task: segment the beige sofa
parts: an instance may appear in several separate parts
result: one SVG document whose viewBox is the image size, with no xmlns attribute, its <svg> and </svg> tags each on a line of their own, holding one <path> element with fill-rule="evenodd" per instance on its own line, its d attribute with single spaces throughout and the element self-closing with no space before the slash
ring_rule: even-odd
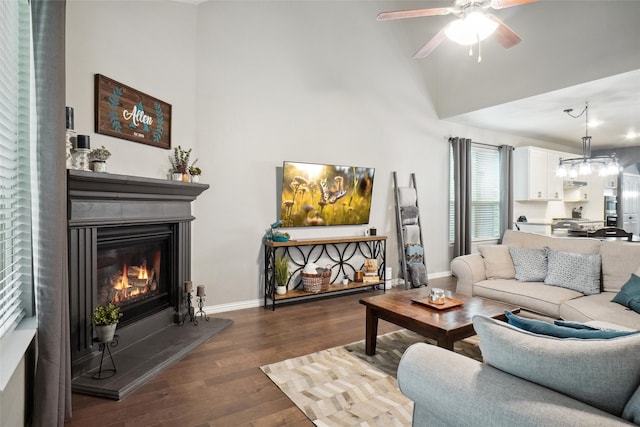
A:
<svg viewBox="0 0 640 427">
<path fill-rule="evenodd" d="M 452 274 L 457 277 L 457 292 L 499 301 L 521 307 L 523 315 L 547 319 L 561 319 L 580 322 L 605 322 L 640 331 L 640 314 L 611 301 L 620 289 L 634 273 L 640 276 L 640 243 L 621 241 L 604 241 L 588 238 L 567 238 L 547 236 L 539 234 L 508 230 L 503 237 L 502 245 L 479 248 L 482 254 L 473 254 L 457 257 L 451 263 Z M 571 289 L 545 284 L 541 281 L 532 282 L 516 280 L 513 276 L 513 265 L 507 251 L 509 247 L 532 249 L 541 249 L 548 248 L 553 251 L 577 254 L 599 254 L 601 261 L 601 275 L 600 292 L 590 295 Z"/>
</svg>

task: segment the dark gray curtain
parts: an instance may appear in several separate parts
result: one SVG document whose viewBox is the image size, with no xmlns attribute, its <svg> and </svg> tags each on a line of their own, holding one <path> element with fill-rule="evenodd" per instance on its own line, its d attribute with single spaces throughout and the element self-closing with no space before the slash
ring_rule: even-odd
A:
<svg viewBox="0 0 640 427">
<path fill-rule="evenodd" d="M 502 145 L 499 147 L 500 153 L 500 198 L 501 202 L 500 211 L 500 242 L 506 230 L 512 228 L 513 222 L 513 151 L 514 147 L 507 145 Z"/>
<path fill-rule="evenodd" d="M 34 236 L 34 273 L 38 323 L 33 426 L 62 426 L 66 417 L 71 417 L 71 385 L 68 295 L 66 203 L 65 107 L 65 18 L 66 2 L 62 0 L 31 0 L 35 70 L 37 129 L 36 165 L 37 177 L 37 196 L 40 209 L 35 211 L 33 221 L 38 234 Z"/>
<path fill-rule="evenodd" d="M 452 147 L 453 158 L 454 194 L 454 242 L 453 255 L 454 257 L 471 253 L 471 148 L 471 140 L 463 138 L 450 138 L 449 141 Z"/>
</svg>

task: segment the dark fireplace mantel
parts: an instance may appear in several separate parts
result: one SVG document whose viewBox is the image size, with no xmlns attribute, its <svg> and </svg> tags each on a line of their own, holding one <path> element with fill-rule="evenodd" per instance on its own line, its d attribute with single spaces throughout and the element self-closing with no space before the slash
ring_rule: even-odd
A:
<svg viewBox="0 0 640 427">
<path fill-rule="evenodd" d="M 170 267 L 171 275 L 169 279 L 174 290 L 170 295 L 170 306 L 153 313 L 145 319 L 130 324 L 120 325 L 117 331 L 120 343 L 118 347 L 123 349 L 173 323 L 175 312 L 180 303 L 181 284 L 191 276 L 191 223 L 194 219 L 191 213 L 191 203 L 210 185 L 112 174 L 69 170 L 67 178 L 68 200 L 69 286 L 72 377 L 76 377 L 95 368 L 99 360 L 98 347 L 94 341 L 90 318 L 91 312 L 97 301 L 97 277 L 96 270 L 99 236 L 107 230 L 118 228 L 127 231 L 160 224 L 172 230 L 170 246 L 174 254 Z"/>
<path fill-rule="evenodd" d="M 190 183 L 132 176 L 68 170 L 69 227 L 73 227 L 100 224 L 100 226 L 139 223 L 145 223 L 192 220 L 190 205 L 210 185 L 198 183 Z"/>
</svg>

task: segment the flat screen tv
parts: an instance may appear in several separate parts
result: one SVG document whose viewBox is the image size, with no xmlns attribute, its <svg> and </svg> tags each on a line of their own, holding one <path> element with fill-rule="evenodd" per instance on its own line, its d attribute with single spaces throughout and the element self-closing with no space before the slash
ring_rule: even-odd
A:
<svg viewBox="0 0 640 427">
<path fill-rule="evenodd" d="M 322 226 L 351 225 L 368 224 L 369 220 L 375 169 L 366 167 L 320 164 L 285 161 L 283 165 L 283 180 L 282 185 L 280 218 L 283 227 Z"/>
</svg>

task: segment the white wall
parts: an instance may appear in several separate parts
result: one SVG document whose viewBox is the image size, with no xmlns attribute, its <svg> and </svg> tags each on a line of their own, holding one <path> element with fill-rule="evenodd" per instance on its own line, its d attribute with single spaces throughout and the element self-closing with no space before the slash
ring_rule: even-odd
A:
<svg viewBox="0 0 640 427">
<path fill-rule="evenodd" d="M 465 136 L 488 144 L 537 145 L 545 144 L 439 121 L 416 61 L 398 50 L 392 27 L 377 24 L 374 16 L 386 7 L 376 2 L 273 1 L 211 2 L 194 5 L 158 1 L 82 2 L 71 0 L 67 6 L 67 104 L 76 108 L 76 128 L 92 136 L 92 146 L 104 144 L 114 153 L 107 170 L 116 173 L 163 178 L 168 167 L 167 151 L 93 133 L 93 73 L 100 73 L 173 104 L 172 144 L 192 147 L 203 171 L 202 182 L 212 185 L 194 204 L 192 280 L 207 287 L 207 305 L 235 305 L 263 298 L 261 238 L 266 228 L 278 218 L 276 169 L 286 160 L 362 165 L 376 168 L 371 223 L 388 236 L 388 264 L 398 271 L 391 172 L 398 171 L 401 182 L 408 183 L 409 172 L 416 172 L 428 269 L 432 275 L 449 271 L 448 220 L 448 136 Z M 334 227 L 325 229 L 290 229 L 293 238 L 360 234 L 361 227 Z"/>
<path fill-rule="evenodd" d="M 155 97 L 172 105 L 172 145 L 194 146 L 196 138 L 196 74 L 195 70 L 196 8 L 192 5 L 163 1 L 104 1 L 68 0 L 66 22 L 66 80 L 67 106 L 74 107 L 76 133 L 90 135 L 92 149 L 104 145 L 113 153 L 107 165 L 109 172 L 136 176 L 165 177 L 169 169 L 168 157 L 172 151 L 94 133 L 94 74 L 101 74 Z"/>
</svg>

